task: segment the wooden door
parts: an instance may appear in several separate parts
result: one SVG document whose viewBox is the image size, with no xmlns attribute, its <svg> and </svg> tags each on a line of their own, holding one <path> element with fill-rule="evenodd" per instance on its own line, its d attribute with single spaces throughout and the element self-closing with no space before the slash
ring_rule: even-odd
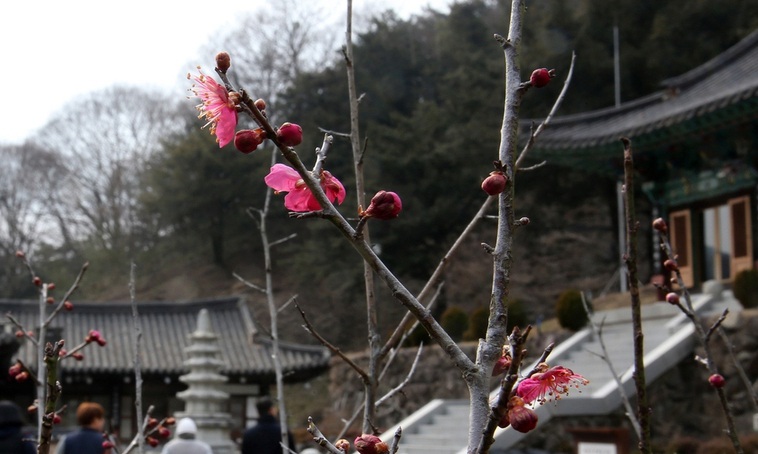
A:
<svg viewBox="0 0 758 454">
<path fill-rule="evenodd" d="M 731 267 L 731 276 L 732 280 L 738 272 L 753 267 L 752 240 L 752 232 L 750 206 L 750 200 L 749 196 L 737 197 L 728 201 L 731 220 L 731 238 L 732 244 Z"/>
<path fill-rule="evenodd" d="M 679 210 L 681 211 L 672 212 L 669 217 L 670 235 L 671 246 L 676 258 L 682 278 L 686 287 L 692 287 L 694 284 L 694 276 L 692 260 L 691 217 L 690 210 Z"/>
</svg>

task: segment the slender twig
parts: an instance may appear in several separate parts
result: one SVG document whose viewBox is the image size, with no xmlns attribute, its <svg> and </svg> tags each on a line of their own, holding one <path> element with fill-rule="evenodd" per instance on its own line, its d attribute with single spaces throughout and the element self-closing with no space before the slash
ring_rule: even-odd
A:
<svg viewBox="0 0 758 454">
<path fill-rule="evenodd" d="M 304 328 L 317 340 L 334 354 L 338 356 L 360 376 L 364 381 L 369 379 L 367 372 L 343 353 L 340 349 L 328 341 L 316 331 L 308 319 L 305 313 L 299 305 L 295 304 L 296 307 L 305 323 Z"/>
<path fill-rule="evenodd" d="M 392 440 L 392 442 L 389 448 L 389 450 L 390 454 L 396 454 L 399 448 L 399 444 L 402 434 L 402 428 L 398 427 L 396 430 Z"/>
<path fill-rule="evenodd" d="M 738 373 L 742 382 L 745 387 L 748 394 L 750 396 L 754 411 L 758 413 L 758 394 L 755 390 L 750 379 L 734 353 L 733 347 L 731 342 L 724 330 L 720 325 L 718 328 L 718 333 L 722 340 Z"/>
<path fill-rule="evenodd" d="M 641 439 L 641 429 L 639 423 L 635 417 L 635 412 L 625 392 L 619 375 L 613 365 L 603 337 L 603 322 L 599 327 L 592 318 L 592 314 L 583 291 L 581 297 L 583 306 L 588 318 L 590 327 L 593 334 L 597 338 L 603 354 L 597 354 L 607 365 L 615 382 L 624 407 L 626 411 L 626 415 L 630 422 L 637 436 L 638 440 Z"/>
<path fill-rule="evenodd" d="M 49 315 L 45 321 L 45 325 L 49 325 L 49 324 L 53 319 L 65 306 L 65 302 L 68 301 L 72 294 L 78 289 L 83 277 L 89 266 L 89 262 L 85 262 L 82 266 L 74 282 L 61 299 L 54 309 Z"/>
<path fill-rule="evenodd" d="M 537 166 L 533 166 L 527 169 L 521 169 L 521 165 L 528 152 L 533 146 L 537 138 L 548 125 L 562 103 L 568 90 L 569 85 L 572 78 L 576 56 L 576 52 L 572 52 L 570 67 L 561 91 L 553 105 L 548 115 L 535 130 L 531 133 L 527 143 L 521 152 L 516 162 L 515 167 L 518 170 L 530 170 Z M 536 165 L 540 166 L 541 164 Z"/>
<path fill-rule="evenodd" d="M 375 402 L 375 406 L 378 407 L 383 403 L 392 397 L 399 392 L 405 387 L 412 377 L 416 369 L 417 364 L 421 355 L 423 348 L 423 344 L 424 343 L 420 344 L 413 362 L 409 371 L 404 380 Z"/>
<path fill-rule="evenodd" d="M 265 294 L 266 293 L 266 289 L 252 283 L 245 279 L 235 272 L 233 272 L 232 275 L 234 277 L 244 284 L 246 286 L 257 291 Z"/>
<path fill-rule="evenodd" d="M 140 319 L 136 299 L 136 264 L 132 262 L 130 268 L 129 292 L 132 311 L 133 330 L 134 334 L 133 340 L 134 356 L 133 360 L 135 379 L 135 405 L 138 421 L 142 416 L 143 405 L 142 398 L 142 390 L 143 382 L 141 372 L 141 343 L 142 333 Z M 144 427 L 138 427 L 137 440 L 140 454 L 144 451 Z"/>
<path fill-rule="evenodd" d="M 626 233 L 626 242 L 627 246 L 625 259 L 627 270 L 631 301 L 634 354 L 634 370 L 633 374 L 637 396 L 637 417 L 641 431 L 638 445 L 641 453 L 651 453 L 651 435 L 650 420 L 652 412 L 647 399 L 644 357 L 644 334 L 642 329 L 641 306 L 637 274 L 637 237 L 638 223 L 636 219 L 634 193 L 634 171 L 633 156 L 630 139 L 624 137 L 621 140 L 624 146 L 624 174 Z"/>
<path fill-rule="evenodd" d="M 333 454 L 346 454 L 346 453 L 338 449 L 331 443 L 328 440 L 321 432 L 318 428 L 313 421 L 313 418 L 309 416 L 308 419 L 308 424 L 307 431 L 313 436 L 313 440 L 320 446 L 326 449 Z"/>
<path fill-rule="evenodd" d="M 660 245 L 666 257 L 673 262 L 674 266 L 675 280 L 680 289 L 685 301 L 684 306 L 680 303 L 676 304 L 689 320 L 693 324 L 696 334 L 704 353 L 704 357 L 702 362 L 710 374 L 719 374 L 719 371 L 713 359 L 713 355 L 708 340 L 710 336 L 706 334 L 698 318 L 693 306 L 691 297 L 678 266 L 677 258 L 673 251 L 669 240 L 668 235 L 665 231 L 659 231 Z M 741 454 L 744 452 L 735 427 L 730 406 L 724 390 L 724 388 L 716 388 L 717 393 L 727 426 L 727 433 L 737 454 Z"/>
</svg>

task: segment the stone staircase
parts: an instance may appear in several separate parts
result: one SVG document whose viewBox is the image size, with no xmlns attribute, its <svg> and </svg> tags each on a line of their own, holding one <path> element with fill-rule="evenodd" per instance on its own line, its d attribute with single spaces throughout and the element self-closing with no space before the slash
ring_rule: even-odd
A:
<svg viewBox="0 0 758 454">
<path fill-rule="evenodd" d="M 591 380 L 587 386 L 564 397 L 558 403 L 550 402 L 535 408 L 539 418 L 538 430 L 554 416 L 609 414 L 623 404 L 618 387 L 608 366 L 599 355 L 602 354 L 599 338 L 593 334 L 590 328 L 586 328 L 555 347 L 547 361 L 552 365 L 563 365 Z M 465 454 L 468 434 L 468 400 L 439 400 L 434 400 L 380 436 L 385 441 L 391 440 L 398 427 L 403 428 L 398 454 Z M 692 352 L 695 345 L 694 326 L 676 307 L 664 303 L 643 306 L 642 312 L 645 352 L 646 380 L 653 381 Z M 598 326 L 602 326 L 602 338 L 611 357 L 611 362 L 620 378 L 623 392 L 630 397 L 636 392 L 633 380 L 633 341 L 630 308 L 625 308 L 595 313 L 592 318 Z M 700 316 L 721 314 L 726 307 L 733 314 L 742 309 L 730 291 L 722 291 L 721 286 L 717 284 L 706 288 L 706 293 L 693 295 L 693 305 Z M 492 453 L 517 452 L 507 450 L 528 435 L 520 433 L 510 428 L 496 430 Z M 521 370 L 530 370 L 535 364 L 527 364 Z"/>
</svg>

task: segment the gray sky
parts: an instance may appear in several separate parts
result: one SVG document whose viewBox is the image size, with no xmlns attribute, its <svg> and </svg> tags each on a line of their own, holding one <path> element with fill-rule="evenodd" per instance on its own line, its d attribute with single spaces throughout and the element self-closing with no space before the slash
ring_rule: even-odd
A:
<svg viewBox="0 0 758 454">
<path fill-rule="evenodd" d="M 185 0 L 179 1 L 157 0 L 134 0 L 117 2 L 98 0 L 38 0 L 5 2 L 0 11 L 0 79 L 2 106 L 0 110 L 0 143 L 19 143 L 47 122 L 51 115 L 77 96 L 118 84 L 153 86 L 182 93 L 185 88 L 179 86 L 189 63 L 196 61 L 206 67 L 212 63 L 213 56 L 199 56 L 199 50 L 212 34 L 226 26 L 235 26 L 235 17 L 266 5 L 266 0 Z M 377 2 L 366 0 L 354 0 L 354 11 L 395 9 L 402 18 L 421 12 L 426 5 L 447 13 L 451 0 L 384 0 Z M 334 13 L 344 15 L 346 2 L 342 0 L 317 0 Z"/>
</svg>

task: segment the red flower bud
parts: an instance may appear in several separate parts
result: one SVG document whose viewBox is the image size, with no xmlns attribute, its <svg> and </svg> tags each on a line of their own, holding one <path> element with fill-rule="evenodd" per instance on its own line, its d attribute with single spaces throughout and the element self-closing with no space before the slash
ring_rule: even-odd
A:
<svg viewBox="0 0 758 454">
<path fill-rule="evenodd" d="M 47 284 L 47 290 L 50 291 L 54 290 L 55 288 L 55 284 L 51 282 Z"/>
<path fill-rule="evenodd" d="M 263 141 L 266 137 L 265 131 L 261 127 L 253 130 L 248 129 L 240 130 L 235 134 L 234 143 L 235 147 L 239 151 L 245 154 L 248 154 L 254 151 Z"/>
<path fill-rule="evenodd" d="M 102 446 L 104 450 L 114 448 L 114 444 L 110 441 L 108 440 L 106 440 L 102 442 Z"/>
<path fill-rule="evenodd" d="M 277 138 L 282 145 L 289 147 L 293 147 L 299 145 L 302 141 L 302 129 L 299 125 L 287 122 L 284 122 L 280 127 L 277 132 Z"/>
<path fill-rule="evenodd" d="M 22 251 L 21 250 L 17 250 L 15 253 L 16 257 L 21 259 L 25 258 L 25 253 Z"/>
<path fill-rule="evenodd" d="M 64 357 L 67 353 L 67 350 L 65 349 L 60 349 L 58 354 L 59 354 L 60 357 Z"/>
<path fill-rule="evenodd" d="M 664 267 L 666 270 L 674 272 L 679 270 L 677 263 L 673 260 L 672 259 L 668 259 L 664 261 Z"/>
<path fill-rule="evenodd" d="M 176 419 L 173 417 L 167 417 L 166 419 L 165 417 L 164 423 L 165 425 L 170 426 L 174 425 L 176 423 Z"/>
<path fill-rule="evenodd" d="M 107 343 L 106 340 L 101 337 L 96 340 L 99 346 L 104 347 L 106 344 Z"/>
<path fill-rule="evenodd" d="M 23 368 L 21 364 L 17 362 L 11 366 L 10 367 L 8 371 L 8 372 L 11 377 L 15 377 L 23 371 Z"/>
<path fill-rule="evenodd" d="M 715 388 L 721 388 L 725 386 L 725 379 L 722 375 L 718 374 L 714 374 L 710 376 L 708 380 L 711 386 Z"/>
<path fill-rule="evenodd" d="M 346 439 L 343 438 L 336 441 L 334 444 L 337 449 L 342 451 L 346 453 L 349 452 L 350 448 L 350 442 Z"/>
<path fill-rule="evenodd" d="M 257 99 L 254 103 L 255 106 L 258 110 L 263 111 L 265 110 L 267 106 L 265 101 L 262 99 Z"/>
<path fill-rule="evenodd" d="M 156 426 L 157 425 L 159 421 L 155 418 L 151 417 L 152 418 L 149 418 L 147 425 L 148 428 L 152 428 Z"/>
<path fill-rule="evenodd" d="M 666 302 L 673 305 L 678 305 L 680 301 L 680 298 L 678 294 L 674 292 L 671 292 L 666 295 Z"/>
<path fill-rule="evenodd" d="M 507 182 L 507 178 L 502 171 L 496 171 L 491 172 L 489 176 L 482 182 L 481 186 L 484 191 L 489 195 L 495 195 L 499 194 L 503 192 L 506 186 Z"/>
<path fill-rule="evenodd" d="M 52 297 L 47 297 L 46 299 L 46 303 L 49 304 L 54 304 L 55 302 L 54 298 Z"/>
<path fill-rule="evenodd" d="M 28 413 L 32 413 L 36 412 L 38 407 L 37 406 L 36 404 L 32 404 L 27 407 L 27 411 Z"/>
<path fill-rule="evenodd" d="M 40 286 L 42 283 L 41 278 L 40 278 L 37 276 L 36 275 L 33 279 L 33 284 L 36 286 Z"/>
<path fill-rule="evenodd" d="M 158 435 L 163 438 L 167 438 L 170 437 L 171 434 L 169 429 L 165 427 L 161 426 L 157 429 L 157 431 Z"/>
<path fill-rule="evenodd" d="M 549 71 L 545 68 L 540 68 L 533 71 L 530 77 L 530 82 L 533 87 L 540 88 L 546 86 L 554 75 L 554 71 Z"/>
<path fill-rule="evenodd" d="M 230 55 L 226 52 L 221 51 L 217 54 L 215 58 L 216 63 L 216 67 L 220 72 L 225 73 L 230 68 L 231 62 Z"/>
<path fill-rule="evenodd" d="M 512 359 L 509 354 L 500 357 L 496 363 L 494 367 L 492 372 L 492 376 L 497 376 L 503 373 L 509 369 L 511 364 Z"/>
<path fill-rule="evenodd" d="M 74 352 L 76 353 L 72 353 L 71 355 L 74 359 L 78 361 L 82 361 L 84 359 L 84 355 L 83 354 L 79 352 Z"/>
<path fill-rule="evenodd" d="M 58 424 L 61 422 L 62 418 L 56 412 L 53 416 L 53 424 Z"/>
<path fill-rule="evenodd" d="M 30 376 L 28 372 L 26 371 L 22 371 L 15 375 L 15 380 L 18 382 L 22 382 L 26 381 L 29 377 Z"/>
<path fill-rule="evenodd" d="M 532 430 L 536 427 L 538 420 L 536 413 L 531 409 L 525 406 L 517 405 L 508 410 L 507 415 L 511 426 L 519 432 L 526 433 Z"/>
<path fill-rule="evenodd" d="M 72 302 L 67 300 L 67 301 L 64 302 L 63 306 L 66 311 L 70 311 L 73 310 L 74 306 Z"/>
<path fill-rule="evenodd" d="M 159 440 L 156 438 L 148 436 L 145 440 L 151 447 L 155 447 L 159 445 Z"/>
<path fill-rule="evenodd" d="M 381 190 L 372 198 L 369 206 L 366 210 L 359 213 L 361 217 L 373 217 L 377 219 L 386 220 L 396 218 L 402 209 L 402 201 L 396 193 L 387 191 Z"/>
<path fill-rule="evenodd" d="M 658 231 L 663 233 L 667 233 L 667 224 L 665 220 L 661 218 L 658 218 L 654 220 L 652 224 L 654 229 Z"/>
<path fill-rule="evenodd" d="M 23 338 L 25 334 L 24 333 L 22 330 L 18 330 L 15 332 L 15 336 L 18 338 Z"/>
<path fill-rule="evenodd" d="M 357 451 L 361 454 L 385 454 L 389 452 L 389 448 L 387 444 L 382 441 L 379 437 L 369 434 L 362 434 L 354 439 L 354 444 Z"/>
<path fill-rule="evenodd" d="M 32 338 L 34 338 L 34 332 L 30 330 L 26 332 L 26 336 Z"/>
</svg>

